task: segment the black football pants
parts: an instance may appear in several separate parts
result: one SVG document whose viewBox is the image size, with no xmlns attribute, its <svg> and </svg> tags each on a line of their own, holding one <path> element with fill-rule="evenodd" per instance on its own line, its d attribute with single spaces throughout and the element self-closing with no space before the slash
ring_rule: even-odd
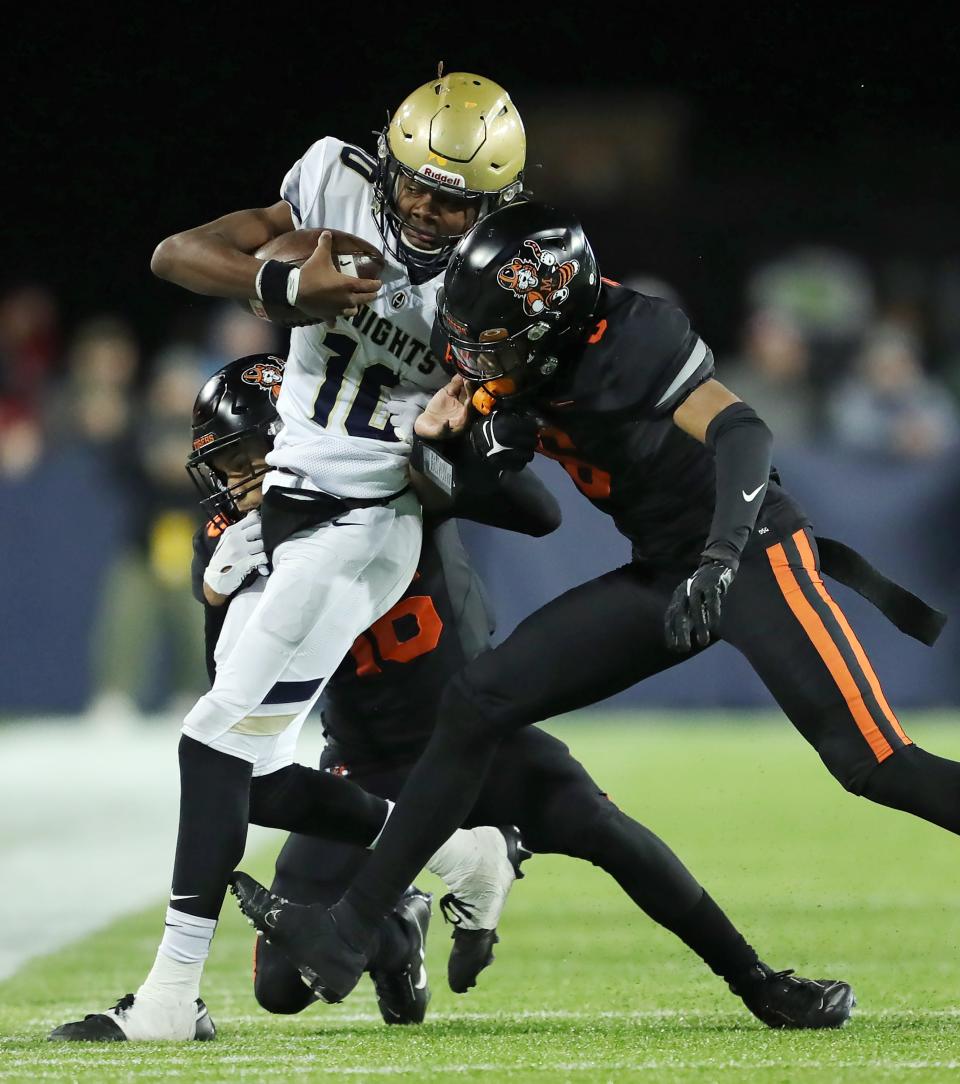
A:
<svg viewBox="0 0 960 1084">
<path fill-rule="evenodd" d="M 622 812 L 594 782 L 561 741 L 533 726 L 504 739 L 463 826 L 516 824 L 527 847 L 536 852 L 563 854 L 590 861 L 612 875 L 636 904 L 655 920 L 679 936 L 717 972 L 724 974 L 752 966 L 757 956 L 673 853 L 657 836 Z M 371 851 L 304 835 L 291 835 L 279 855 L 272 890 L 294 902 L 333 904 L 370 858 Z M 314 999 L 297 972 L 281 953 L 258 937 L 255 960 L 255 993 L 260 1004 L 271 1012 L 297 1013 Z M 326 750 L 320 766 L 338 771 L 348 766 L 350 779 L 372 793 L 385 798 L 396 798 L 412 766 L 410 761 L 382 767 L 345 765 L 336 748 Z"/>
<path fill-rule="evenodd" d="M 389 909 L 432 851 L 470 812 L 502 739 L 528 724 L 591 705 L 683 660 L 664 646 L 664 613 L 678 576 L 633 563 L 566 592 L 524 620 L 501 645 L 471 662 L 453 678 L 445 690 L 434 735 L 410 776 L 374 854 L 345 895 L 344 906 L 370 928 Z M 724 602 L 721 635 L 747 658 L 783 710 L 846 789 L 903 810 L 960 832 L 960 766 L 917 749 L 903 732 L 855 635 L 821 580 L 815 542 L 809 529 L 800 529 L 778 541 L 750 548 Z"/>
</svg>

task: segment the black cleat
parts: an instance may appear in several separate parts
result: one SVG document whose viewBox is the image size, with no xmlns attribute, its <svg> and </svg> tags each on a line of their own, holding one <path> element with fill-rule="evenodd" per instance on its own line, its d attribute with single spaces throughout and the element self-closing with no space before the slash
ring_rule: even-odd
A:
<svg viewBox="0 0 960 1084">
<path fill-rule="evenodd" d="M 48 1041 L 82 1041 L 93 1042 L 183 1040 L 211 1041 L 216 1037 L 216 1029 L 203 1000 L 197 997 L 193 1010 L 185 1004 L 174 1013 L 158 1010 L 155 1004 L 145 1001 L 138 1003 L 134 994 L 127 994 L 106 1012 L 86 1015 L 83 1020 L 66 1023 L 55 1028 L 48 1036 Z"/>
<path fill-rule="evenodd" d="M 409 950 L 400 969 L 387 971 L 371 967 L 370 975 L 375 987 L 381 1015 L 387 1025 L 418 1024 L 423 1022 L 430 996 L 426 969 L 424 965 L 426 939 L 431 915 L 431 895 L 412 888 L 401 900 L 387 920 L 398 920 L 407 935 Z"/>
<path fill-rule="evenodd" d="M 500 942 L 496 929 L 476 928 L 471 922 L 471 909 L 466 902 L 452 893 L 447 893 L 439 902 L 445 920 L 455 926 L 452 936 L 453 944 L 448 961 L 448 984 L 454 993 L 464 993 L 475 986 L 480 972 L 491 964 L 495 958 L 492 946 Z M 532 852 L 524 847 L 519 830 L 514 826 L 501 826 L 499 830 L 504 838 L 508 858 L 517 881 L 524 877 L 521 867 L 522 863 L 532 856 Z"/>
<path fill-rule="evenodd" d="M 775 972 L 764 963 L 759 962 L 740 980 L 728 982 L 730 989 L 741 998 L 752 1013 L 771 1028 L 816 1029 L 841 1027 L 849 1018 L 857 1001 L 850 984 L 836 980 L 814 980 L 799 978 L 790 970 Z"/>
<path fill-rule="evenodd" d="M 274 894 L 248 875 L 238 871 L 232 875 L 230 888 L 246 918 L 270 943 L 283 952 L 300 973 L 309 987 L 319 998 L 328 1003 L 339 1003 L 354 989 L 366 967 L 366 955 L 346 941 L 332 911 L 323 905 L 298 905 Z"/>
<path fill-rule="evenodd" d="M 496 930 L 470 930 L 457 927 L 452 934 L 453 944 L 448 961 L 448 984 L 454 993 L 464 993 L 475 986 L 480 972 L 492 963 L 495 958 L 492 946 L 500 942 Z M 448 911 L 444 910 L 444 917 L 449 921 L 455 920 L 448 918 Z M 445 900 L 441 900 L 442 907 Z"/>
</svg>

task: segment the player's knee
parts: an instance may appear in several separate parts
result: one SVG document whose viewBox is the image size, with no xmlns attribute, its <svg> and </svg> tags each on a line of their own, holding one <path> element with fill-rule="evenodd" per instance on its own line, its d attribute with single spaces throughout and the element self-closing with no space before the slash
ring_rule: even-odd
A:
<svg viewBox="0 0 960 1084">
<path fill-rule="evenodd" d="M 572 779 L 565 784 L 551 788 L 550 800 L 542 804 L 539 824 L 524 832 L 525 842 L 535 851 L 559 853 L 601 865 L 609 842 L 617 834 L 622 813 L 612 801 L 591 782 Z"/>
<path fill-rule="evenodd" d="M 848 793 L 858 796 L 862 795 L 868 778 L 876 763 L 871 756 L 865 754 L 866 745 L 863 752 L 855 744 L 850 742 L 845 731 L 838 730 L 835 737 L 832 733 L 815 746 L 817 752 L 823 763 L 830 773 Z"/>
<path fill-rule="evenodd" d="M 588 794 L 581 794 L 574 808 L 579 812 L 578 821 L 580 827 L 574 838 L 579 842 L 580 856 L 595 865 L 602 866 L 605 854 L 611 841 L 619 838 L 625 816 L 618 807 L 604 792 L 594 790 Z"/>
<path fill-rule="evenodd" d="M 912 799 L 925 785 L 929 786 L 930 781 L 924 778 L 922 770 L 918 771 L 918 762 L 925 754 L 915 744 L 898 749 L 871 770 L 855 793 L 879 804 L 899 808 L 909 808 Z"/>
<path fill-rule="evenodd" d="M 462 674 L 458 674 L 448 683 L 442 696 L 438 720 L 438 730 L 446 736 L 467 744 L 501 738 L 511 731 L 514 725 L 508 705 L 500 698 L 472 685 Z"/>
<path fill-rule="evenodd" d="M 293 966 L 287 959 L 260 938 L 257 938 L 254 961 L 254 991 L 257 1002 L 264 1009 L 272 1014 L 287 1015 L 299 1013 L 316 999 Z"/>
<path fill-rule="evenodd" d="M 283 811 L 283 798 L 287 791 L 290 776 L 294 765 L 288 765 L 278 770 L 252 778 L 250 786 L 250 800 L 249 819 L 251 824 L 269 827 L 274 827 L 277 813 Z"/>
</svg>

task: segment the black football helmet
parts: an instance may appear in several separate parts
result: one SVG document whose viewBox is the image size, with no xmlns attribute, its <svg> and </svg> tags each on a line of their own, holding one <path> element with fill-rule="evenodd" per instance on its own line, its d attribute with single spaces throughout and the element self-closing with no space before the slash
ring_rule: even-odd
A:
<svg viewBox="0 0 960 1084">
<path fill-rule="evenodd" d="M 192 416 L 193 451 L 188 458 L 186 468 L 201 495 L 200 503 L 210 519 L 231 524 L 241 517 L 236 503 L 269 468 L 255 469 L 251 461 L 249 473 L 240 481 L 228 486 L 226 475 L 214 465 L 214 460 L 228 449 L 250 447 L 251 438 L 256 438 L 261 452 L 264 444 L 269 450 L 282 424 L 276 406 L 284 373 L 284 359 L 273 355 L 255 354 L 231 362 L 212 375 L 201 388 L 194 405 Z"/>
<path fill-rule="evenodd" d="M 576 341 L 590 322 L 598 301 L 601 280 L 597 262 L 579 220 L 569 212 L 534 201 L 509 205 L 491 212 L 466 234 L 450 261 L 438 299 L 438 319 L 458 372 L 475 384 L 506 380 L 519 392 L 555 373 L 565 346 Z"/>
</svg>

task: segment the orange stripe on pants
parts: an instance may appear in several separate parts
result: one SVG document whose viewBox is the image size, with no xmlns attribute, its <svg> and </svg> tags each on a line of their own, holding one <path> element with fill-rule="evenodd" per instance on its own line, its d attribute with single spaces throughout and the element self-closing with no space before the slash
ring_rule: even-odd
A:
<svg viewBox="0 0 960 1084">
<path fill-rule="evenodd" d="M 879 762 L 892 755 L 893 750 L 873 719 L 846 663 L 820 617 L 803 594 L 781 544 L 775 544 L 766 550 L 774 574 L 785 600 L 823 661 L 842 695 L 856 724 Z"/>
<path fill-rule="evenodd" d="M 809 573 L 812 584 L 817 592 L 830 608 L 842 631 L 854 653 L 860 666 L 881 709 L 896 733 L 907 744 L 912 744 L 911 739 L 906 735 L 886 699 L 877 676 L 859 641 L 839 606 L 828 593 L 817 570 L 813 553 L 805 533 L 801 530 L 793 534 L 793 539 L 799 550 L 803 567 Z"/>
</svg>

